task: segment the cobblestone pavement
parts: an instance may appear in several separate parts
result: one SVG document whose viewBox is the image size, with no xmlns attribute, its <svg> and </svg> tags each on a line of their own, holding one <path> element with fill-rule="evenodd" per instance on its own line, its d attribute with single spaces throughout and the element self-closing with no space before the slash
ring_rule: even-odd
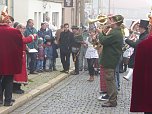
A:
<svg viewBox="0 0 152 114">
<path fill-rule="evenodd" d="M 95 77 L 95 81 L 93 82 L 89 82 L 87 81 L 88 77 L 88 72 L 81 72 L 80 75 L 71 76 L 52 88 L 46 92 L 40 95 L 21 107 L 17 109 L 13 112 L 10 114 L 144 114 L 142 113 L 131 113 L 129 112 L 130 102 L 131 82 L 132 81 L 128 82 L 122 79 L 123 75 L 125 75 L 126 74 L 121 74 L 121 90 L 119 91 L 118 98 L 118 106 L 114 108 L 104 108 L 100 105 L 104 102 L 102 101 L 98 101 L 97 99 L 100 94 L 99 93 L 99 76 Z"/>
<path fill-rule="evenodd" d="M 63 70 L 60 60 L 60 58 L 57 58 L 56 65 L 57 71 L 48 72 L 44 72 L 36 74 L 33 75 L 33 74 L 28 75 L 28 79 L 29 79 L 28 85 L 24 86 L 21 86 L 21 88 L 26 92 L 24 93 L 28 93 L 30 91 L 43 84 L 56 77 L 62 73 L 59 71 Z M 13 94 L 13 98 L 15 99 L 25 94 Z M 71 57 L 71 69 L 73 66 L 73 62 Z"/>
</svg>

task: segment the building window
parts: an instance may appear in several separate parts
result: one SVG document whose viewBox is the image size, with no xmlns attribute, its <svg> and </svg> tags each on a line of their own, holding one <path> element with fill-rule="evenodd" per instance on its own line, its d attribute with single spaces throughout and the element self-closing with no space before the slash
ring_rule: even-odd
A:
<svg viewBox="0 0 152 114">
<path fill-rule="evenodd" d="M 0 5 L 6 5 L 7 1 L 8 0 L 0 0 Z"/>
<path fill-rule="evenodd" d="M 52 12 L 52 23 L 54 26 L 58 26 L 59 22 L 58 24 L 59 18 L 59 12 Z"/>
<path fill-rule="evenodd" d="M 7 0 L 0 0 L 0 11 L 2 11 L 3 7 L 7 5 Z"/>
<path fill-rule="evenodd" d="M 46 20 L 46 17 L 48 17 L 48 12 L 44 12 L 46 13 L 43 13 L 43 22 L 47 21 Z"/>
</svg>

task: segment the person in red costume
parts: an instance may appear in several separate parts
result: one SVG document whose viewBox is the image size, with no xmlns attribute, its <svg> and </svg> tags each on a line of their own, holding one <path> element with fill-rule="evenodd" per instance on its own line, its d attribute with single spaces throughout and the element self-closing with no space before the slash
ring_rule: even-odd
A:
<svg viewBox="0 0 152 114">
<path fill-rule="evenodd" d="M 151 52 L 152 48 L 152 15 L 149 15 L 149 29 L 149 33 L 148 37 L 139 44 L 138 43 L 135 59 L 133 75 L 132 90 L 131 104 L 130 109 L 131 112 L 144 112 L 144 114 L 152 114 L 152 90 L 151 92 L 152 84 L 152 50 Z"/>
<path fill-rule="evenodd" d="M 23 33 L 25 32 L 25 26 L 21 25 L 23 24 L 19 24 L 16 26 L 16 30 L 17 29 L 21 32 L 23 37 L 22 36 L 23 44 L 23 52 L 22 67 L 22 72 L 20 74 L 16 74 L 15 73 L 14 78 L 13 93 L 21 94 L 24 93 L 24 90 L 21 89 L 21 84 L 27 84 L 28 82 L 28 77 L 26 69 L 26 44 L 31 42 L 35 40 L 37 35 L 36 34 L 32 35 L 32 34 L 27 37 L 24 37 Z"/>
<path fill-rule="evenodd" d="M 16 74 L 21 73 L 22 68 L 22 64 L 23 46 L 22 35 L 20 31 L 16 29 L 10 27 L 9 24 L 10 23 L 11 23 L 10 17 L 7 13 L 6 7 L 2 12 L 1 16 L 0 17 L 0 105 L 2 105 L 4 103 L 4 106 L 10 106 L 13 104 L 12 99 L 13 80 L 13 75 Z M 5 97 L 4 101 L 3 100 L 3 93 Z"/>
</svg>

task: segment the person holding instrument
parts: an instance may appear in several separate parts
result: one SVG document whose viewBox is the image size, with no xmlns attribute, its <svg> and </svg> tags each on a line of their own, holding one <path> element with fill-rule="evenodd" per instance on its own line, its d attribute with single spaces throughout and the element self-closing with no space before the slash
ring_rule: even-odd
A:
<svg viewBox="0 0 152 114">
<path fill-rule="evenodd" d="M 111 17 L 108 20 L 107 25 L 110 26 L 111 30 L 110 29 L 108 33 L 108 31 L 103 29 L 99 36 L 99 40 L 101 44 L 103 47 L 102 54 L 100 58 L 100 63 L 103 67 L 104 73 L 104 78 L 106 82 L 107 90 L 107 94 L 109 97 L 108 101 L 103 104 L 102 103 L 102 107 L 116 107 L 117 105 L 117 94 L 118 94 L 116 86 L 115 78 L 114 73 L 115 73 L 115 69 L 119 61 L 120 57 L 122 53 L 123 37 L 123 35 L 120 27 L 123 22 L 124 19 L 123 16 L 119 15 L 116 15 Z"/>
</svg>

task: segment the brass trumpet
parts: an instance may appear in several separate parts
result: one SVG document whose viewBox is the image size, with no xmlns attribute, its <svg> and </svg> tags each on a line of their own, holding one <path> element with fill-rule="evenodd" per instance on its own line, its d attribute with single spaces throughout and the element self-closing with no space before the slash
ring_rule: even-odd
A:
<svg viewBox="0 0 152 114">
<path fill-rule="evenodd" d="M 89 24 L 97 22 L 100 22 L 101 25 L 105 25 L 103 24 L 107 23 L 108 16 L 104 15 L 98 15 L 96 19 L 89 19 Z"/>
</svg>

